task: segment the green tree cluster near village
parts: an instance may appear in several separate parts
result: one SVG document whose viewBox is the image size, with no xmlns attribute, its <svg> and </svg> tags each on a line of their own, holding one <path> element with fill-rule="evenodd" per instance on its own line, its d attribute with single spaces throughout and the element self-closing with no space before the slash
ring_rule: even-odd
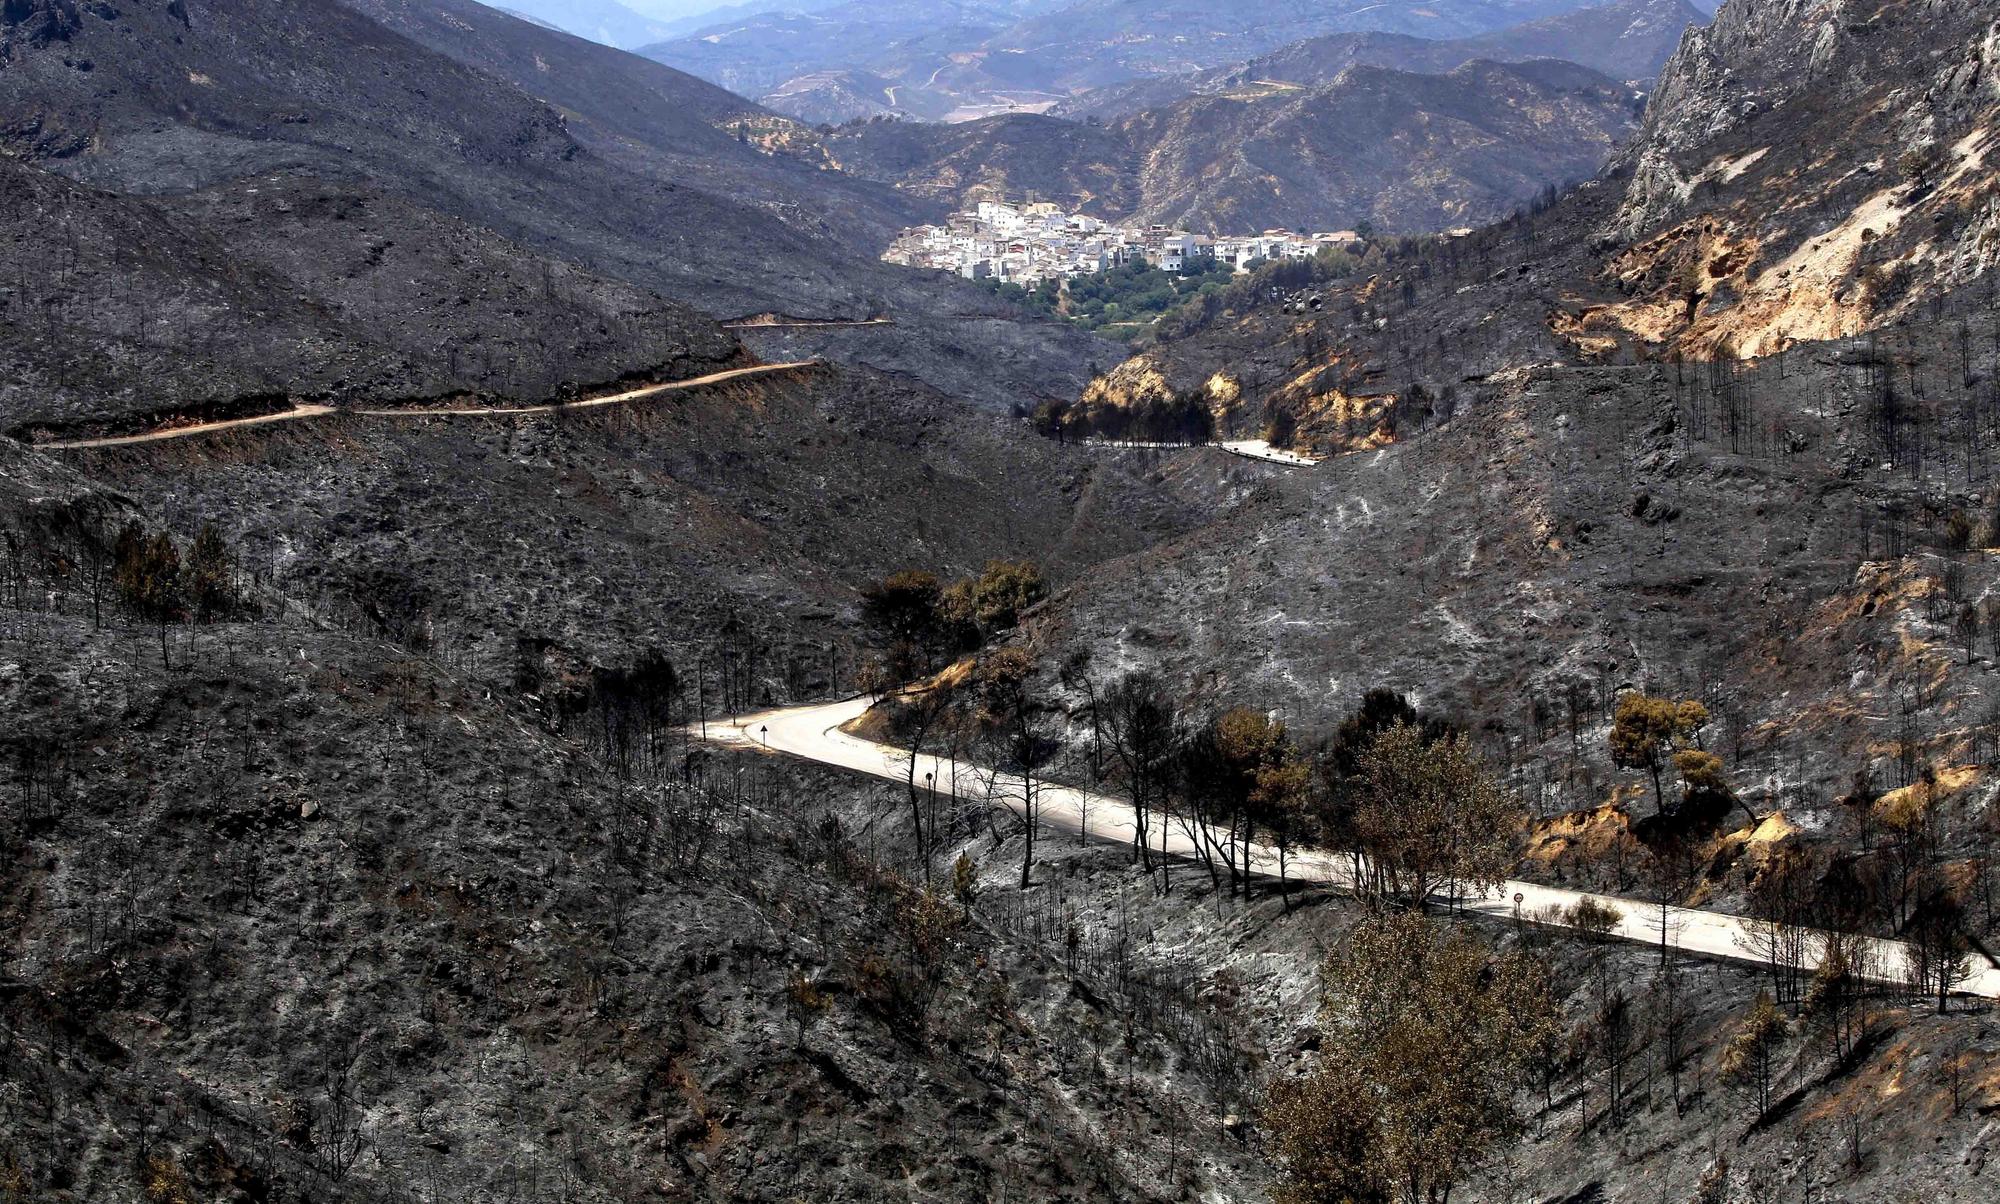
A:
<svg viewBox="0 0 2000 1204">
<path fill-rule="evenodd" d="M 982 283 L 998 295 L 1042 314 L 1067 317 L 1094 331 L 1118 324 L 1148 323 L 1173 310 L 1194 296 L 1222 290 L 1235 273 L 1233 265 L 1211 258 L 1195 258 L 1178 274 L 1138 260 L 1103 272 L 1071 277 L 1064 281 L 1048 280 L 1031 287 L 990 279 Z"/>
</svg>

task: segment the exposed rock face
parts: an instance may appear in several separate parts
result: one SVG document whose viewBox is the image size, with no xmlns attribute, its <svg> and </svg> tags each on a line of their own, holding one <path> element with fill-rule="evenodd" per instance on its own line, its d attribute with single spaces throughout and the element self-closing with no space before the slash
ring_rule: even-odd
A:
<svg viewBox="0 0 2000 1204">
<path fill-rule="evenodd" d="M 1746 118 L 1783 102 L 1800 90 L 1837 86 L 1828 76 L 1851 0 L 1773 0 L 1724 6 L 1710 25 L 1690 31 L 1664 68 L 1647 109 L 1642 132 L 1623 157 L 1636 174 L 1622 221 L 1627 229 L 1638 230 L 1664 217 L 1690 190 L 1693 184 L 1674 166 L 1674 160 L 1724 133 Z"/>
<path fill-rule="evenodd" d="M 1793 340 L 1849 335 L 1898 315 L 1922 295 L 1959 287 L 1993 264 L 1994 177 L 1989 158 L 2000 130 L 1991 85 L 1996 18 L 1989 6 L 1964 0 L 1893 6 L 1868 0 L 1787 0 L 1727 5 L 1709 28 L 1692 32 L 1664 73 L 1640 136 L 1624 159 L 1632 178 L 1608 236 L 1633 244 L 1613 258 L 1603 277 L 1635 300 L 1612 303 L 1579 328 L 1661 342 L 1722 346 L 1741 356 L 1771 353 Z"/>
<path fill-rule="evenodd" d="M 1978 107 L 1994 98 L 1995 39 L 2000 37 L 2000 19 L 1976 0 L 1942 0 L 1906 7 L 1873 0 L 1762 0 L 1723 6 L 1709 26 L 1692 30 L 1663 70 L 1637 138 L 1621 160 L 1636 172 L 1619 224 L 1633 233 L 1670 217 L 1698 180 L 1678 161 L 1737 128 L 1784 107 L 1803 104 L 1819 113 L 1843 108 L 1862 120 L 1850 133 L 1860 137 L 1876 126 L 1883 137 L 1921 146 L 1979 118 Z"/>
</svg>

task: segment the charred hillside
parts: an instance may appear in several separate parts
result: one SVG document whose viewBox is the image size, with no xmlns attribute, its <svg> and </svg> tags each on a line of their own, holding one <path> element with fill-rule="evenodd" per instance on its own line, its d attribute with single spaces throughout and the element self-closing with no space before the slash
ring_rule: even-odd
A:
<svg viewBox="0 0 2000 1204">
<path fill-rule="evenodd" d="M 787 1199 L 802 1190 L 840 1194 L 907 1177 L 942 1195 L 1157 1199 L 1166 1164 L 1141 1143 L 1107 1141 L 1107 1125 L 1179 1125 L 1227 1106 L 1189 1077 L 1162 1074 L 1188 1047 L 1158 990 L 1159 1018 L 1134 1027 L 1132 1074 L 1113 1075 L 1043 1048 L 1036 1034 L 1103 1007 L 1066 1000 L 1060 956 L 1027 934 L 960 910 L 915 913 L 916 887 L 871 859 L 867 800 L 841 782 L 778 772 L 765 760 L 713 762 L 703 783 L 626 772 L 577 743 L 597 713 L 557 734 L 514 695 L 498 700 L 431 660 L 323 628 L 295 609 L 289 622 L 217 622 L 179 638 L 173 672 L 121 634 L 45 611 L 33 619 L 39 653 L 0 684 L 11 728 L 44 741 L 31 796 L 6 808 L 1 1068 L 22 1111 L 4 1140 L 8 1189 L 29 1199 L 302 1198 L 391 1202 L 458 1192 L 550 1191 L 576 1200 Z M 1242 1160 L 1203 1125 L 1217 1176 L 1234 1179 Z"/>
<path fill-rule="evenodd" d="M 1242 373 L 1259 381 L 1254 400 L 1324 446 L 1385 438 L 1471 379 L 1527 362 L 1606 363 L 1769 356 L 1796 344 L 1977 307 L 1995 255 L 1993 175 L 1985 162 L 2000 103 L 1994 84 L 1992 16 L 1975 4 L 1727 7 L 1715 30 L 1693 33 L 1666 70 L 1637 137 L 1601 179 L 1469 237 L 1410 243 L 1351 282 L 1328 285 L 1321 309 L 1303 320 L 1269 305 L 1203 314 L 1176 329 L 1196 332 L 1150 353 L 1106 382 L 1115 395 L 1130 381 L 1162 378 L 1178 389 L 1201 384 L 1248 346 Z"/>
<path fill-rule="evenodd" d="M 173 198 L 135 198 L 99 191 L 13 160 L 1 161 L 7 321 L 0 329 L 7 381 L 0 389 L 0 418 L 9 430 L 142 423 L 175 414 L 223 415 L 282 407 L 293 397 L 349 402 L 471 395 L 500 399 L 537 399 L 603 380 L 685 377 L 732 363 L 740 349 L 704 316 L 632 285 L 535 254 L 492 232 L 370 189 L 279 171 Z"/>
<path fill-rule="evenodd" d="M 738 96 L 657 63 L 576 38 L 555 37 L 471 0 L 412 2 L 353 0 L 352 7 L 425 47 L 476 70 L 493 75 L 556 107 L 579 143 L 612 163 L 755 205 L 783 221 L 833 240 L 866 242 L 893 233 L 929 211 L 897 193 L 823 170 L 794 156 L 749 153 L 731 130 L 770 120 L 775 116 Z"/>
<path fill-rule="evenodd" d="M 937 203 L 834 168 L 783 119 L 669 70 L 468 6 L 383 0 L 0 0 L 0 992 L 0 1198 L 85 1204 L 956 1200 L 1533 1201 L 1689 1204 L 1986 1199 L 2000 1152 L 1993 1000 L 1952 995 L 1957 971 L 2000 972 L 2000 346 L 1991 162 L 2000 31 L 1987 0 L 1737 0 L 1674 56 L 1629 148 L 1591 182 L 1461 237 L 1379 237 L 1203 295 L 1112 373 L 1106 344 L 1016 314 L 973 286 L 876 265 L 871 233 Z M 1524 188 L 1542 128 L 1588 143 L 1597 99 L 1630 92 L 1581 66 L 1479 62 L 1430 78 L 1353 65 L 1325 87 L 1185 101 L 1247 113 L 1346 88 L 1344 113 L 1226 132 L 1320 148 L 1310 179 L 1207 151 L 1175 166 L 1245 206 L 1371 187 L 1340 172 L 1409 173 L 1447 199 Z M 1087 390 L 1095 408 L 1168 401 L 1189 429 L 1316 448 L 1317 464 L 1047 438 L 1018 415 Z M 1077 10 L 1134 64 L 1192 52 L 1143 23 L 1159 12 L 1275 38 L 1333 8 L 1089 0 Z M 1008 152 L 975 122 L 935 170 L 960 189 L 1073 170 L 1110 196 L 1108 126 Z M 1467 34 L 1570 8 L 1557 0 L 1426 0 L 1372 19 Z M 1467 908 L 1461 884 L 1517 878 L 1619 894 L 1553 911 Z M 1173 858 L 1116 826 L 1034 810 L 1058 793 L 1188 838 Z M 851 130 L 899 173 L 928 170 L 921 130 Z M 959 37 L 896 5 L 903 72 Z M 866 766 L 772 739 L 794 725 L 825 746 L 866 738 L 897 746 Z M 818 24 L 789 13 L 757 25 L 792 32 L 747 67 L 781 67 Z M 1033 78 L 997 46 L 962 76 Z M 1344 121 L 1390 149 L 1374 160 L 1320 127 Z M 192 419 L 284 411 L 285 421 L 179 430 Z M 1743 934 L 1738 946 L 1681 940 L 1676 924 Z M 617 381 L 674 387 L 570 404 Z M 1041 0 L 950 8 L 1033 18 Z M 1251 845 L 1282 849 L 1277 877 L 1252 870 Z"/>
<path fill-rule="evenodd" d="M 1219 596 L 1188 602 L 1189 627 L 1126 622 L 1124 638 L 1211 666 L 1261 665 L 1254 678 L 1301 708 L 1330 685 L 1336 698 L 1375 674 L 1352 669 L 1408 632 L 1399 681 L 1469 714 L 1494 715 L 1514 700 L 1548 698 L 1558 678 L 1600 676 L 1594 697 L 1678 667 L 1680 692 L 1729 679 L 1752 715 L 1744 729 L 1800 743 L 1797 765 L 1757 771 L 1824 801 L 1887 738 L 1878 718 L 1845 734 L 1820 716 L 1872 679 L 1892 715 L 1959 690 L 1964 698 L 1926 721 L 1944 760 L 1984 705 L 1977 672 L 1952 673 L 1942 693 L 1914 684 L 1942 672 L 1958 614 L 1984 595 L 1946 553 L 1914 555 L 1910 523 L 1929 523 L 1938 540 L 1951 514 L 1978 547 L 1993 437 L 1994 341 L 1984 148 L 1997 106 L 1988 67 L 1994 18 L 1975 4 L 1844 7 L 1733 5 L 1682 46 L 1622 166 L 1549 206 L 1463 238 L 1405 244 L 1349 282 L 1328 283 L 1318 312 L 1262 304 L 1213 315 L 1099 382 L 1095 403 L 1207 387 L 1227 422 L 1352 452 L 1294 485 L 1292 502 L 1168 554 Z M 1885 148 L 1919 127 L 1943 148 L 1931 175 L 1886 178 Z M 1830 649 L 1878 646 L 1895 629 L 1901 650 L 1861 671 Z M 1728 648 L 1711 672 L 1689 664 L 1697 631 Z M 1118 603 L 1100 609 L 1082 590 L 1073 613 L 1099 615 L 1086 642 L 1103 636 Z M 1700 163 L 1700 185 L 1663 190 L 1661 171 Z M 1868 634 L 1845 627 L 1888 606 L 1891 626 Z M 1660 323 L 1642 334 L 1609 318 L 1646 310 Z M 1736 82 L 1717 91 L 1690 82 L 1704 71 Z M 1634 266 L 1657 255 L 1656 276 Z"/>
<path fill-rule="evenodd" d="M 1044 664 L 1106 664 L 1109 681 L 1150 672 L 1183 717 L 1276 712 L 1306 745 L 1335 741 L 1377 685 L 1467 732 L 1531 812 L 1518 875 L 1769 918 L 1782 883 L 1817 917 L 1913 937 L 1946 923 L 1975 965 L 1992 966 L 1999 707 L 1992 686 L 2000 355 L 1990 243 L 1994 14 L 1977 4 L 1741 4 L 1725 5 L 1713 33 L 1692 33 L 1664 74 L 1639 140 L 1609 173 L 1567 196 L 1471 236 L 1388 247 L 1354 276 L 1195 316 L 1093 388 L 1092 403 L 1207 392 L 1223 430 L 1289 436 L 1335 453 L 1325 464 L 1288 476 L 1209 528 L 1095 572 L 1032 616 L 1030 639 Z M 1860 1050 L 1759 1103 L 1727 1156 L 1679 1168 L 1667 1115 L 1576 1159 L 1569 1184 L 1543 1183 L 1542 1199 L 1624 1198 L 1772 1199 L 1779 1174 L 1838 1200 L 1977 1186 L 1983 1137 L 1956 1111 L 1855 1096 L 1923 1064 L 1951 1074 L 1957 1050 L 1989 1033 L 1984 1016 Z M 1689 706 L 1680 760 L 1653 777 L 1621 741 L 1644 698 Z M 1874 1154 L 1826 1146 L 1833 1116 L 1912 1135 L 1933 1114 L 1960 1154 L 1933 1160 L 1905 1136 Z M 1605 1124 L 1616 1130 L 1618 1086 L 1605 1083 Z"/>
<path fill-rule="evenodd" d="M 368 418 L 355 414 L 100 451 L 42 452 L 0 439 L 0 524 L 7 556 L 0 624 L 0 756 L 10 787 L 0 805 L 0 1066 L 23 1113 L 0 1140 L 7 1189 L 31 1199 L 121 1200 L 155 1195 L 398 1201 L 546 1185 L 577 1200 L 788 1199 L 802 1191 L 856 1195 L 904 1178 L 947 1197 L 1170 1199 L 1181 1177 L 1254 1185 L 1263 1173 L 1219 1121 L 1245 1105 L 1236 1042 L 1180 975 L 1094 914 L 1088 957 L 1003 908 L 969 909 L 980 884 L 928 897 L 894 827 L 902 792 L 695 746 L 681 726 L 760 704 L 848 692 L 861 680 L 859 587 L 912 564 L 961 575 L 996 557 L 1037 559 L 1056 581 L 1198 523 L 1255 487 L 1258 468 L 1099 455 L 1026 438 L 1015 423 L 904 380 L 817 366 L 644 403 L 530 417 Z M 1111 1134 L 1173 1129 L 1172 1153 Z M 1120 1061 L 1099 1060 L 1087 1034 L 1115 1031 Z"/>
<path fill-rule="evenodd" d="M 99 483 L 146 504 L 177 531 L 213 522 L 251 564 L 270 566 L 291 594 L 387 640 L 411 639 L 492 683 L 510 682 L 521 647 L 545 647 L 563 663 L 617 664 L 650 647 L 696 660 L 726 626 L 755 644 L 777 681 L 831 683 L 859 680 L 858 589 L 912 563 L 962 575 L 995 558 L 1033 558 L 1058 580 L 1193 527 L 1241 494 L 1258 472 L 1176 464 L 1165 474 L 1027 438 L 1015 422 L 897 377 L 827 366 L 709 387 L 623 406 L 530 418 L 336 418 L 67 456 Z"/>
<path fill-rule="evenodd" d="M 913 563 L 959 575 L 997 557 L 1038 559 L 1054 581 L 1197 524 L 1251 489 L 1257 469 L 1098 459 L 1027 437 L 1000 407 L 1077 383 L 1092 346 L 1073 332 L 1021 322 L 968 291 L 889 274 L 845 242 L 906 203 L 893 193 L 767 156 L 708 125 L 742 110 L 688 80 L 476 11 L 384 10 L 411 38 L 341 6 L 176 5 L 5 10 L 5 425 L 15 434 L 128 430 L 333 401 L 330 415 L 116 449 L 40 451 L 0 438 L 0 527 L 5 529 L 0 836 L 0 1078 L 29 1112 L 0 1138 L 0 1191 L 33 1199 L 435 1199 L 457 1191 L 612 1200 L 857 1194 L 911 1174 L 942 1195 L 1161 1198 L 1159 1159 L 1109 1126 L 1174 1127 L 1225 1183 L 1258 1174 L 1213 1122 L 1244 1098 L 1221 1073 L 1176 1073 L 1234 1039 L 1188 1028 L 1189 993 L 1105 970 L 1089 1003 L 1069 999 L 1059 944 L 921 889 L 876 815 L 888 792 L 698 751 L 677 734 L 701 716 L 856 687 L 859 587 Z M 802 361 L 818 336 L 890 371 L 829 363 L 607 407 L 523 417 L 362 415 L 342 409 L 556 401 L 610 382 L 685 378 L 752 359 L 714 319 L 765 312 L 810 318 L 891 315 L 893 327 L 745 333 Z M 1147 998 L 1119 1076 L 1075 1055 L 1127 991 Z M 505 77 L 539 58 L 564 79 L 605 68 L 607 92 L 532 95 Z"/>
</svg>

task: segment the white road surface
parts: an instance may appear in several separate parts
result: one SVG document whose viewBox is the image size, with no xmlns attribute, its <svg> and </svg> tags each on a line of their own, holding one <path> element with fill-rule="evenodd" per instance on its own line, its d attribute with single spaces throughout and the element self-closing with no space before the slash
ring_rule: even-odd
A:
<svg viewBox="0 0 2000 1204">
<path fill-rule="evenodd" d="M 1193 444 L 1127 440 L 1106 440 L 1090 439 L 1082 441 L 1085 446 L 1118 449 L 1165 450 L 1183 451 L 1203 446 L 1216 447 L 1231 455 L 1291 467 L 1313 467 L 1322 461 L 1288 450 L 1275 448 L 1263 440 L 1238 440 L 1199 445 Z"/>
<path fill-rule="evenodd" d="M 1322 461 L 1285 449 L 1275 448 L 1265 440 L 1238 440 L 1221 442 L 1217 445 L 1230 454 L 1295 467 L 1312 467 Z"/>
<path fill-rule="evenodd" d="M 769 315 L 723 322 L 719 324 L 722 329 L 737 330 L 756 330 L 794 328 L 840 328 L 896 325 L 894 318 L 880 317 L 862 320 L 836 319 L 792 319 Z"/>
<path fill-rule="evenodd" d="M 705 724 L 706 740 L 723 745 L 766 750 L 901 783 L 909 778 L 909 751 L 866 740 L 839 730 L 868 711 L 870 701 L 864 699 L 773 710 Z M 1533 919 L 1550 907 L 1569 908 L 1588 897 L 1620 917 L 1610 937 L 1653 946 L 1661 941 L 1662 908 L 1644 901 L 1560 889 L 1512 880 L 1486 897 L 1461 900 L 1459 910 L 1499 921 Z M 1056 830 L 1129 846 L 1134 840 L 1134 811 L 1122 798 L 1041 781 L 1035 785 L 1041 822 Z M 1707 957 L 1761 963 L 1752 922 L 1742 917 L 1684 908 L 1665 909 L 1668 938 L 1681 952 Z M 1022 778 L 925 754 L 917 760 L 917 781 L 931 773 L 937 790 L 958 798 L 1021 810 Z M 1286 872 L 1292 878 L 1343 887 L 1351 883 L 1352 861 L 1344 854 L 1296 850 L 1287 857 Z M 1198 849 L 1179 823 L 1161 823 L 1155 816 L 1148 839 L 1155 850 L 1177 858 L 1195 858 Z M 1989 999 L 2000 998 L 2000 970 L 1975 954 L 1971 974 L 1959 993 Z M 1885 978 L 1896 978 L 1910 955 L 1903 942 L 1874 939 L 1874 960 Z M 1277 850 L 1256 846 L 1249 861 L 1259 873 L 1278 874 Z M 1818 941 L 1808 942 L 1807 966 L 1816 965 Z"/>
</svg>

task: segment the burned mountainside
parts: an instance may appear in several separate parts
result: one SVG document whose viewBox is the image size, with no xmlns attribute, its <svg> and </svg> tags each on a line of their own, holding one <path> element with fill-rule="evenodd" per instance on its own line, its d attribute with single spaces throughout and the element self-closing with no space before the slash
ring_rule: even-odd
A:
<svg viewBox="0 0 2000 1204">
<path fill-rule="evenodd" d="M 1831 3 L 1725 6 L 1712 27 L 1691 33 L 1664 73 L 1637 135 L 1599 180 L 1466 237 L 1410 241 L 1348 282 L 1325 286 L 1321 307 L 1302 315 L 1270 303 L 1204 312 L 1169 341 L 1114 372 L 1092 392 L 1116 399 L 1149 388 L 1197 388 L 1220 371 L 1257 384 L 1228 403 L 1254 425 L 1278 414 L 1283 429 L 1320 448 L 1375 444 L 1413 423 L 1469 380 L 1523 364 L 1735 359 L 1774 355 L 1788 346 L 1934 316 L 1940 299 L 1986 288 L 2000 248 L 2000 200 L 1987 159 L 2000 119 L 2000 47 L 1992 14 L 1981 4 Z M 1952 303 L 1955 312 L 1982 304 L 1970 294 Z"/>
<path fill-rule="evenodd" d="M 2000 752 L 2000 366 L 1989 162 L 2000 29 L 1984 0 L 1737 0 L 1674 56 L 1634 144 L 1592 183 L 1460 239 L 1375 239 L 1348 275 L 1226 293 L 1164 325 L 1158 346 L 1087 383 L 1110 345 L 1014 314 L 967 286 L 877 266 L 869 233 L 935 203 L 755 146 L 770 116 L 683 76 L 453 1 L 12 0 L 0 16 L 0 894 L 0 1197 L 72 1202 L 565 1200 L 1296 1200 L 1281 1100 L 1332 1073 L 1318 1166 L 1378 1173 L 1409 1098 L 1458 1199 L 1756 1204 L 1782 1199 L 1979 1201 L 1992 1193 L 2000 1047 L 1989 1002 L 1789 965 L 1776 946 L 1812 922 L 1917 939 L 1951 918 L 1992 963 Z M 1191 831 L 1210 792 L 1288 790 L 1341 803 L 1352 782 L 1322 777 L 1365 720 L 1408 714 L 1407 749 L 1457 726 L 1492 815 L 1525 811 L 1522 846 L 1479 832 L 1523 876 L 1770 919 L 1739 963 L 1604 936 L 1603 915 L 1395 918 L 1329 888 L 1165 861 L 1017 821 L 1002 773 L 985 797 L 827 769 L 698 735 L 732 716 L 877 688 L 913 646 L 882 619 L 894 583 L 957 614 L 933 684 L 865 717 L 866 732 L 912 748 L 922 707 L 969 682 L 950 769 L 1034 765 L 1107 793 L 1158 772 Z M 1120 448 L 1047 439 L 1014 414 L 1089 389 L 1103 407 L 1166 397 L 1215 408 L 1220 430 L 1332 453 L 1300 469 L 1194 448 Z M 1465 975 L 1460 993 L 1410 973 L 1371 998 L 1430 1026 L 1342 1024 L 1339 959 L 1371 936 L 1432 925 Z M 1485 1071 L 1486 1096 L 1436 1094 L 1498 983 L 1533 1001 L 1533 1048 Z M 331 400 L 302 419 L 111 446 L 50 446 L 40 438 L 279 408 Z M 1167 754 L 1121 772 L 1114 688 L 1149 670 Z M 1549 0 L 1388 5 L 1409 26 L 1469 32 L 1571 7 Z M 617 381 L 683 380 L 762 361 L 768 370 L 592 407 L 551 404 Z M 1405 1040 L 1401 1094 L 1361 1080 L 1356 1034 Z M 1241 731 L 1286 754 L 1226 781 L 1203 758 Z M 1666 731 L 1640 750 L 1620 715 L 1641 691 L 1664 706 Z M 1093 0 L 1080 11 L 1121 36 L 1153 5 Z M 997 620 L 978 607 L 988 577 L 1019 588 Z M 1571 87 L 1570 67 L 1477 67 Z M 1248 7 L 1273 38 L 1297 5 Z M 1194 19 L 1243 22 L 1245 6 L 1193 5 Z M 1132 61 L 1184 52 L 1148 34 Z M 951 170 L 979 175 L 976 131 Z"/>
<path fill-rule="evenodd" d="M 1880 788 L 1921 794 L 1953 865 L 1986 865 L 1999 708 L 1990 687 L 1991 548 L 2000 532 L 1992 458 L 2000 415 L 2000 330 L 1994 322 L 1993 172 L 1983 164 L 2000 99 L 1990 55 L 1998 25 L 1980 5 L 1737 5 L 1685 42 L 1621 167 L 1550 205 L 1463 239 L 1408 243 L 1316 293 L 1319 305 L 1259 304 L 1206 317 L 1093 385 L 1092 406 L 1198 391 L 1217 409 L 1220 429 L 1288 436 L 1338 454 L 1200 532 L 1096 573 L 1037 614 L 1035 639 L 1055 661 L 1083 648 L 1126 669 L 1150 668 L 1214 704 L 1247 698 L 1322 731 L 1379 684 L 1475 727 L 1542 819 L 1526 871 L 1630 887 L 1596 859 L 1646 838 L 1646 817 L 1673 808 L 1619 776 L 1602 743 L 1618 696 L 1630 691 L 1702 701 L 1738 813 L 1709 817 L 1717 857 L 1703 899 L 1744 906 L 1731 850 L 1777 837 L 1835 877 L 1868 848 Z M 1913 138 L 1936 166 L 1887 178 L 1875 157 Z M 1607 331 L 1676 287 L 1688 291 L 1656 329 Z M 1663 254 L 1673 282 L 1629 269 Z M 1711 90 L 1686 82 L 1703 71 L 1734 82 Z"/>
<path fill-rule="evenodd" d="M 1056 448 L 965 402 L 861 370 L 812 365 L 658 401 L 525 417 L 326 418 L 96 451 L 44 452 L 0 439 L 0 522 L 8 552 L 0 636 L 0 756 L 11 786 L 0 803 L 0 1068 L 21 1111 L 0 1136 L 0 1167 L 29 1199 L 125 1200 L 135 1193 L 393 1201 L 550 1184 L 575 1200 L 764 1199 L 865 1194 L 889 1179 L 952 1198 L 1170 1198 L 1178 1174 L 1255 1184 L 1263 1172 L 1219 1125 L 1246 1097 L 1224 1068 L 1235 1047 L 1185 980 L 1120 936 L 1117 913 L 1092 919 L 1090 987 L 1074 991 L 1077 949 L 1013 918 L 924 895 L 889 821 L 900 792 L 693 746 L 680 725 L 756 705 L 852 689 L 862 670 L 854 611 L 859 585 L 912 562 L 962 574 L 995 557 L 1036 557 L 1057 580 L 1198 522 L 1253 490 L 1268 469 Z M 146 585 L 163 547 L 186 557 L 185 608 Z M 1172 1153 L 1109 1135 L 1173 1128 Z M 1091 1041 L 1127 1050 L 1114 1074 Z"/>
<path fill-rule="evenodd" d="M 22 183 L 59 211 L 9 208 L 8 307 L 36 320 L 10 323 L 23 376 L 43 390 L 35 407 L 8 413 L 7 425 L 115 414 L 160 365 L 193 396 L 153 393 L 148 410 L 292 391 L 388 400 L 465 391 L 522 395 L 609 383 L 664 363 L 660 347 L 699 338 L 676 304 L 722 319 L 766 312 L 844 319 L 899 315 L 899 349 L 876 360 L 1002 407 L 1069 380 L 1104 349 L 1081 332 L 1045 323 L 1020 331 L 1019 315 L 963 283 L 896 272 L 874 261 L 874 241 L 921 212 L 891 190 L 771 156 L 708 125 L 740 114 L 708 84 L 479 8 L 466 20 L 381 6 L 382 17 L 441 48 L 434 51 L 332 0 L 291 0 L 279 10 L 224 1 L 78 9 L 37 2 L 5 25 L 0 97 L 11 174 L 49 172 L 96 191 L 72 203 L 58 181 Z M 231 286 L 205 277 L 278 265 L 281 277 L 245 283 L 234 305 L 213 299 Z M 58 379 L 78 352 L 97 352 L 88 391 Z M 302 237 L 342 270 L 331 279 L 296 252 Z M 301 324 L 320 326 L 329 347 L 299 347 Z M 202 255 L 223 236 L 243 268 Z M 585 330 L 574 344 L 523 331 Z M 348 196 L 373 220 L 348 222 Z M 394 266 L 404 260 L 430 264 L 412 277 Z M 624 294 L 617 305 L 569 292 Z M 128 258 L 142 287 L 125 288 Z M 176 365 L 220 360 L 214 372 Z"/>
</svg>

